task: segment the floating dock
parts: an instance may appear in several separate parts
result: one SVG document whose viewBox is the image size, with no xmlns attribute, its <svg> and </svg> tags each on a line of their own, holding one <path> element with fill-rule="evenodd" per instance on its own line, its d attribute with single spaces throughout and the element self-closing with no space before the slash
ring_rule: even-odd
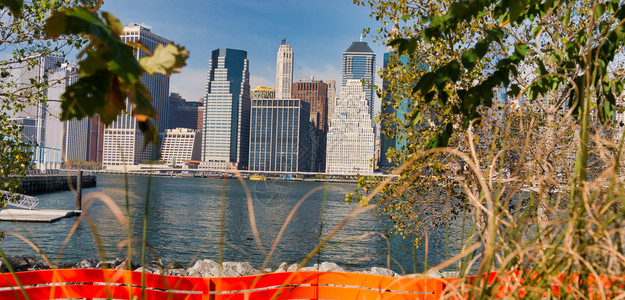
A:
<svg viewBox="0 0 625 300">
<path fill-rule="evenodd" d="M 63 210 L 41 209 L 35 209 L 31 210 L 25 209 L 2 209 L 0 212 L 0 221 L 27 222 L 54 222 L 66 217 L 70 217 L 80 215 L 81 211 L 79 210 Z"/>
</svg>

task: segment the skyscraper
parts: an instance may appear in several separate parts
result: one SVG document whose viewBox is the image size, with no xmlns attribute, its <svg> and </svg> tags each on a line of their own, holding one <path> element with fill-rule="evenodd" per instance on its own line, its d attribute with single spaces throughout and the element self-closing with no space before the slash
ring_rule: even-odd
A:
<svg viewBox="0 0 625 300">
<path fill-rule="evenodd" d="M 303 79 L 293 84 L 293 93 L 292 98 L 301 100 L 309 104 L 310 110 L 310 120 L 314 126 L 311 130 L 311 143 L 310 147 L 311 157 L 310 155 L 311 162 L 310 171 L 315 172 L 325 172 L 326 135 L 328 127 L 327 102 L 327 84 L 320 80 L 315 80 L 313 76 L 309 79 Z"/>
<path fill-rule="evenodd" d="M 353 42 L 347 50 L 343 54 L 343 64 L 342 87 L 346 86 L 348 80 L 359 80 L 364 79 L 365 85 L 362 86 L 369 108 L 369 112 L 370 116 L 373 116 L 373 103 L 375 95 L 373 87 L 375 75 L 375 67 L 376 55 L 368 45 L 366 42 L 359 41 L 361 42 Z"/>
<path fill-rule="evenodd" d="M 294 59 L 293 52 L 291 45 L 286 45 L 286 39 L 283 39 L 277 54 L 276 69 L 276 99 L 290 99 L 292 93 L 293 75 L 293 63 Z"/>
<path fill-rule="evenodd" d="M 144 149 L 144 137 L 138 127 L 136 119 L 132 116 L 130 103 L 126 99 L 126 108 L 128 112 L 120 115 L 104 132 L 103 166 L 109 169 L 123 168 L 126 165 L 135 165 L 140 163 L 144 160 L 149 160 L 154 158 L 151 145 Z M 158 129 L 159 133 L 163 133 L 167 127 L 168 98 L 169 94 L 169 77 L 162 74 L 146 75 L 141 76 L 141 81 L 151 93 L 152 97 L 152 103 L 157 112 L 157 116 L 154 122 Z M 124 33 L 120 38 L 125 42 L 139 42 L 153 52 L 158 44 L 168 44 L 170 41 L 156 34 L 151 32 L 151 27 L 134 23 L 132 23 L 124 27 Z M 137 59 L 141 58 L 147 54 L 138 48 L 135 48 L 134 52 Z"/>
<path fill-rule="evenodd" d="M 279 99 L 260 99 L 252 100 L 250 132 L 250 162 L 249 169 L 253 171 L 292 172 L 309 172 L 309 144 L 308 140 L 309 120 L 309 106 L 306 102 L 296 99 L 283 100 Z"/>
<path fill-rule="evenodd" d="M 400 137 L 391 138 L 384 136 L 384 132 L 390 129 L 385 122 L 381 122 L 381 127 L 380 158 L 378 162 L 379 167 L 383 170 L 389 170 L 395 165 L 387 159 L 386 154 L 390 148 L 399 149 L 405 144 L 405 140 L 398 138 Z M 408 99 L 403 99 L 395 109 L 392 104 L 382 108 L 382 114 L 394 115 L 401 122 L 406 121 L 404 116 L 408 111 L 410 103 Z M 391 101 L 394 97 L 390 93 L 388 81 L 383 81 L 383 88 L 386 92 L 384 101 L 387 102 Z M 384 69 L 386 70 L 390 62 L 391 57 L 394 53 L 390 52 L 384 53 L 383 64 Z M 410 59 L 405 56 L 398 57 L 399 63 L 406 65 Z"/>
<path fill-rule="evenodd" d="M 353 79 L 346 82 L 336 106 L 334 115 L 332 117 L 331 126 L 328 132 L 327 145 L 327 155 L 326 172 L 330 174 L 368 175 L 373 173 L 373 168 L 370 160 L 374 158 L 374 145 L 375 141 L 373 125 L 369 112 L 369 108 L 364 91 L 360 90 L 361 85 L 360 81 Z"/>
<path fill-rule="evenodd" d="M 327 84 L 327 93 L 328 121 L 328 126 L 330 126 L 329 122 L 331 117 L 334 113 L 334 108 L 336 105 L 336 84 L 335 80 L 323 80 L 325 81 L 323 82 Z"/>
<path fill-rule="evenodd" d="M 209 70 L 207 76 L 207 88 L 204 106 L 202 137 L 202 160 L 201 167 L 213 169 L 225 169 L 232 168 L 247 169 L 249 149 L 250 96 L 249 75 L 249 64 L 246 51 L 226 48 L 221 48 L 213 51 L 209 65 Z"/>
</svg>

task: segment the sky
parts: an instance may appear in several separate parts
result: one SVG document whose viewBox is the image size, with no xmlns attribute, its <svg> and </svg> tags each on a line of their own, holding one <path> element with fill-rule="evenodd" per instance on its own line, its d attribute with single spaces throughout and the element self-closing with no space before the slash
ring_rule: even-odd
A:
<svg viewBox="0 0 625 300">
<path fill-rule="evenodd" d="M 247 51 L 250 68 L 250 84 L 252 88 L 261 85 L 275 88 L 276 55 L 282 39 L 286 38 L 287 44 L 292 45 L 294 53 L 294 82 L 301 78 L 313 76 L 321 80 L 336 80 L 338 93 L 340 88 L 342 64 L 342 53 L 350 46 L 351 42 L 359 41 L 363 28 L 371 27 L 373 31 L 381 25 L 369 16 L 370 11 L 365 7 L 355 5 L 351 0 L 143 0 L 105 0 L 102 10 L 113 13 L 123 24 L 138 23 L 151 26 L 151 31 L 187 48 L 191 55 L 181 73 L 172 76 L 169 92 L 177 92 L 186 100 L 197 101 L 205 94 L 206 74 L 211 51 L 220 48 L 233 48 Z M 380 69 L 386 46 L 372 43 L 372 38 L 369 36 L 364 39 L 377 54 L 376 64 Z"/>
</svg>

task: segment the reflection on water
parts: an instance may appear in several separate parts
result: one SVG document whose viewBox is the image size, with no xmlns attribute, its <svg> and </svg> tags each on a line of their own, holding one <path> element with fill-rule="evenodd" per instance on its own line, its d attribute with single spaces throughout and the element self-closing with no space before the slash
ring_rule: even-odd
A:
<svg viewBox="0 0 625 300">
<path fill-rule="evenodd" d="M 238 180 L 154 177 L 152 180 L 148 220 L 148 240 L 158 256 L 166 262 L 176 261 L 186 264 L 198 258 L 219 259 L 220 208 L 222 189 L 226 195 L 224 231 L 225 238 L 224 261 L 248 261 L 258 269 L 266 257 L 253 239 L 245 190 Z M 345 202 L 345 195 L 356 187 L 350 184 L 330 184 L 306 182 L 264 181 L 246 181 L 252 201 L 259 234 L 264 248 L 270 249 L 285 220 L 300 199 L 317 187 L 323 187 L 302 202 L 283 234 L 268 266 L 274 268 L 282 262 L 298 262 L 318 245 L 321 231 L 326 235 L 357 207 Z M 384 235 L 385 226 L 366 212 L 351 220 L 330 242 L 321 254 L 315 256 L 310 264 L 320 261 L 334 262 L 351 271 L 375 266 L 386 267 L 389 250 L 391 258 L 391 268 L 399 272 L 403 269 L 414 272 L 411 241 L 394 236 L 390 238 L 390 250 Z M 143 224 L 143 215 L 148 183 L 148 177 L 128 176 L 128 194 L 125 187 L 124 177 L 119 175 L 98 175 L 98 187 L 84 192 L 100 191 L 107 195 L 125 212 L 127 194 L 131 219 L 130 226 L 134 242 L 133 252 L 138 254 Z M 76 220 L 67 218 L 53 224 L 0 222 L 0 230 L 14 229 L 18 233 L 28 236 L 54 261 L 62 243 Z M 126 231 L 103 202 L 96 200 L 90 206 L 88 216 L 94 220 L 108 260 L 127 255 L 127 248 L 117 246 L 126 239 Z M 61 258 L 62 262 L 73 263 L 85 258 L 99 258 L 90 227 L 83 221 L 69 241 Z M 430 234 L 428 264 L 434 265 L 444 260 L 447 253 L 455 253 L 460 245 L 458 234 L 449 234 L 445 243 L 445 231 Z M 73 209 L 74 200 L 72 192 L 61 192 L 40 196 L 39 208 L 60 209 Z M 34 250 L 16 237 L 7 236 L 0 246 L 9 255 L 35 254 Z M 423 246 L 417 249 L 417 270 L 422 270 Z M 322 217 L 324 194 L 326 199 L 325 211 Z M 459 232 L 458 228 L 451 228 L 450 232 Z"/>
</svg>

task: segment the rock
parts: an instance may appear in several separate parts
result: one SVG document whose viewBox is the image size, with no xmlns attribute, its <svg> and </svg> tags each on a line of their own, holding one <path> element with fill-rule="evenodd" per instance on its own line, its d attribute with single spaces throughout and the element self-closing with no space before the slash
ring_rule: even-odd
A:
<svg viewBox="0 0 625 300">
<path fill-rule="evenodd" d="M 299 272 L 300 271 L 317 271 L 319 269 L 319 265 L 317 264 L 312 265 L 314 266 L 308 267 L 304 267 L 300 268 Z"/>
<path fill-rule="evenodd" d="M 180 264 L 176 262 L 173 262 L 169 264 L 166 267 L 166 269 L 184 269 L 184 267 Z"/>
<path fill-rule="evenodd" d="M 296 263 L 297 264 L 293 264 L 288 267 L 286 271 L 289 272 L 293 272 L 297 271 L 300 266 Z"/>
<path fill-rule="evenodd" d="M 42 260 L 34 263 L 29 270 L 41 270 L 50 269 L 50 267 L 47 262 L 46 262 Z"/>
<path fill-rule="evenodd" d="M 133 269 L 141 271 L 145 268 L 146 272 L 149 273 L 158 274 L 162 274 L 164 273 L 164 269 L 160 260 L 156 260 L 158 261 L 153 261 L 146 263 L 145 267 L 134 268 Z"/>
<path fill-rule="evenodd" d="M 276 273 L 281 272 L 287 272 L 288 267 L 289 267 L 288 263 L 284 262 L 282 262 L 275 271 Z"/>
<path fill-rule="evenodd" d="M 148 267 L 149 268 L 145 268 L 145 272 L 147 273 L 151 273 L 161 275 L 162 273 L 162 269 L 152 269 Z M 139 272 L 143 272 L 144 267 L 140 267 L 136 269 L 133 271 Z"/>
<path fill-rule="evenodd" d="M 344 272 L 344 270 L 335 263 L 326 262 L 322 262 L 318 270 L 321 272 Z"/>
<path fill-rule="evenodd" d="M 168 276 L 182 276 L 180 277 L 188 276 L 187 271 L 186 269 L 182 268 L 170 268 L 163 270 L 165 271 L 164 274 Z M 196 277 L 198 276 L 194 276 L 192 277 Z"/>
<path fill-rule="evenodd" d="M 113 263 L 113 267 L 115 267 L 117 269 L 118 266 L 123 263 L 127 261 L 128 260 L 124 257 L 118 257 L 118 259 L 117 257 Z"/>
<path fill-rule="evenodd" d="M 193 272 L 188 272 L 187 270 L 187 276 L 190 277 L 201 277 L 203 276 L 199 273 L 195 271 Z"/>
<path fill-rule="evenodd" d="M 443 278 L 443 276 L 440 272 L 431 270 L 426 273 L 426 278 Z"/>
<path fill-rule="evenodd" d="M 96 268 L 101 269 L 110 269 L 114 268 L 114 265 L 115 261 L 108 261 L 104 262 L 99 262 Z"/>
<path fill-rule="evenodd" d="M 266 268 L 262 270 L 263 275 L 264 274 L 268 273 L 272 273 L 272 272 L 271 268 Z"/>
<path fill-rule="evenodd" d="M 9 264 L 15 272 L 22 271 L 26 271 L 30 266 L 27 260 L 22 257 L 23 256 L 8 256 L 7 260 Z M 3 272 L 9 272 L 9 269 L 6 263 L 2 260 L 0 260 L 1 264 L 0 266 L 0 270 Z"/>
<path fill-rule="evenodd" d="M 400 275 L 391 270 L 386 268 L 374 267 L 372 267 L 368 274 L 386 276 L 388 276 L 395 277 Z"/>
<path fill-rule="evenodd" d="M 95 268 L 96 268 L 99 263 L 99 261 L 95 259 L 85 259 L 81 261 L 74 265 L 74 268 L 80 269 Z"/>
<path fill-rule="evenodd" d="M 251 266 L 250 262 L 222 262 L 222 277 L 227 277 L 246 276 L 257 275 L 261 273 Z"/>
<path fill-rule="evenodd" d="M 23 256 L 24 260 L 28 263 L 29 267 L 32 267 L 37 261 L 37 260 L 36 256 L 32 255 L 25 255 L 27 256 Z"/>
<path fill-rule="evenodd" d="M 218 276 L 219 272 L 219 264 L 211 260 L 206 259 L 202 260 L 198 260 L 191 268 L 187 269 L 187 273 L 191 276 L 197 277 L 214 277 Z M 199 276 L 196 275 L 195 273 L 199 274 Z"/>
</svg>

